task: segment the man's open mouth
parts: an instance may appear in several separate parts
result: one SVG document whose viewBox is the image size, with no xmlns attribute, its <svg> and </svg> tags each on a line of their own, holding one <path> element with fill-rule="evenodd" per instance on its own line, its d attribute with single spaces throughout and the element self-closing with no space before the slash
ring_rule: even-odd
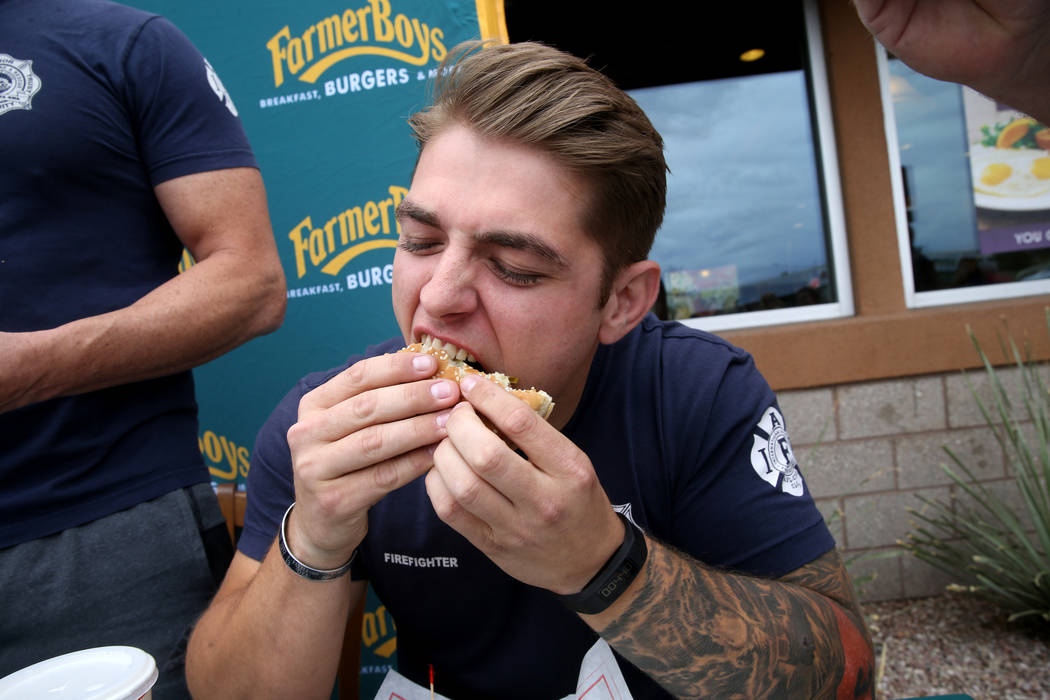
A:
<svg viewBox="0 0 1050 700">
<path fill-rule="evenodd" d="M 473 355 L 449 342 L 444 342 L 439 339 L 434 338 L 424 333 L 419 341 L 424 351 L 435 350 L 443 350 L 448 356 L 451 361 L 463 363 L 478 371 L 485 372 L 485 370 Z"/>
</svg>

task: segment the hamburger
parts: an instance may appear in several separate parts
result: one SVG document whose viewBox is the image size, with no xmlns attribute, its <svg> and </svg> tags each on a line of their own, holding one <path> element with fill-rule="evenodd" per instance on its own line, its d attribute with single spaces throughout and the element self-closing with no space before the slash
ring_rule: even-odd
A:
<svg viewBox="0 0 1050 700">
<path fill-rule="evenodd" d="M 450 343 L 444 343 L 440 340 L 424 335 L 421 341 L 408 345 L 399 352 L 413 352 L 429 354 L 437 359 L 438 369 L 434 376 L 458 382 L 469 374 L 477 375 L 497 384 L 527 404 L 543 419 L 548 419 L 555 405 L 553 399 L 547 392 L 533 387 L 526 389 L 515 387 L 516 379 L 500 372 L 485 372 L 472 355 Z"/>
</svg>

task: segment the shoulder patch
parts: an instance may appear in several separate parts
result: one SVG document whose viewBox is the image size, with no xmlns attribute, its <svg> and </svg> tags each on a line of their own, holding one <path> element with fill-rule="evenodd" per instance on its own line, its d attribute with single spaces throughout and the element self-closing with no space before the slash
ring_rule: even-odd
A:
<svg viewBox="0 0 1050 700">
<path fill-rule="evenodd" d="M 31 99 L 41 89 L 42 83 L 40 79 L 32 70 L 32 61 L 16 59 L 9 55 L 0 53 L 0 114 L 16 109 L 31 110 Z"/>
<path fill-rule="evenodd" d="M 804 490 L 804 486 L 785 426 L 783 417 L 775 407 L 769 407 L 755 428 L 750 458 L 752 466 L 758 476 L 775 488 L 794 496 L 801 496 Z"/>
<path fill-rule="evenodd" d="M 223 103 L 233 116 L 238 117 L 238 112 L 229 93 L 224 86 L 216 71 L 206 59 L 204 59 L 204 66 L 207 80 L 212 90 L 220 101 Z"/>
</svg>

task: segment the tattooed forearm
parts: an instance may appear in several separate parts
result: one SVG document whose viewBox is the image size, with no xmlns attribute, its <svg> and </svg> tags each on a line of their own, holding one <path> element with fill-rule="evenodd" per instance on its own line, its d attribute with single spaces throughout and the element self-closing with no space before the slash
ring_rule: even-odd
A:
<svg viewBox="0 0 1050 700">
<path fill-rule="evenodd" d="M 873 698 L 873 654 L 863 619 L 852 596 L 849 579 L 835 550 L 779 580 L 760 579 L 710 569 L 667 547 L 652 542 L 645 575 L 627 610 L 598 629 L 611 645 L 677 697 Z"/>
</svg>

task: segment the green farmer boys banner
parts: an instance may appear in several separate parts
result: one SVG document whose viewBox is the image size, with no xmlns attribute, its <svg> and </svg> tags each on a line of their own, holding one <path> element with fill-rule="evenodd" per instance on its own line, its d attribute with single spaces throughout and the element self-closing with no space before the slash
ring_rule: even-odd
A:
<svg viewBox="0 0 1050 700">
<path fill-rule="evenodd" d="M 244 483 L 256 433 L 280 398 L 306 373 L 342 364 L 346 357 L 398 332 L 390 306 L 393 252 L 399 231 L 394 214 L 408 187 L 417 152 L 405 118 L 424 104 L 429 80 L 451 46 L 471 38 L 506 38 L 501 0 L 300 0 L 294 3 L 270 0 L 123 0 L 167 17 L 189 36 L 211 65 L 212 87 L 242 119 L 265 180 L 274 234 L 288 284 L 286 321 L 277 332 L 252 342 L 194 371 L 200 408 L 199 445 L 214 481 Z M 362 697 L 371 697 L 396 657 L 396 627 L 381 603 L 370 596 L 362 632 Z"/>
</svg>

